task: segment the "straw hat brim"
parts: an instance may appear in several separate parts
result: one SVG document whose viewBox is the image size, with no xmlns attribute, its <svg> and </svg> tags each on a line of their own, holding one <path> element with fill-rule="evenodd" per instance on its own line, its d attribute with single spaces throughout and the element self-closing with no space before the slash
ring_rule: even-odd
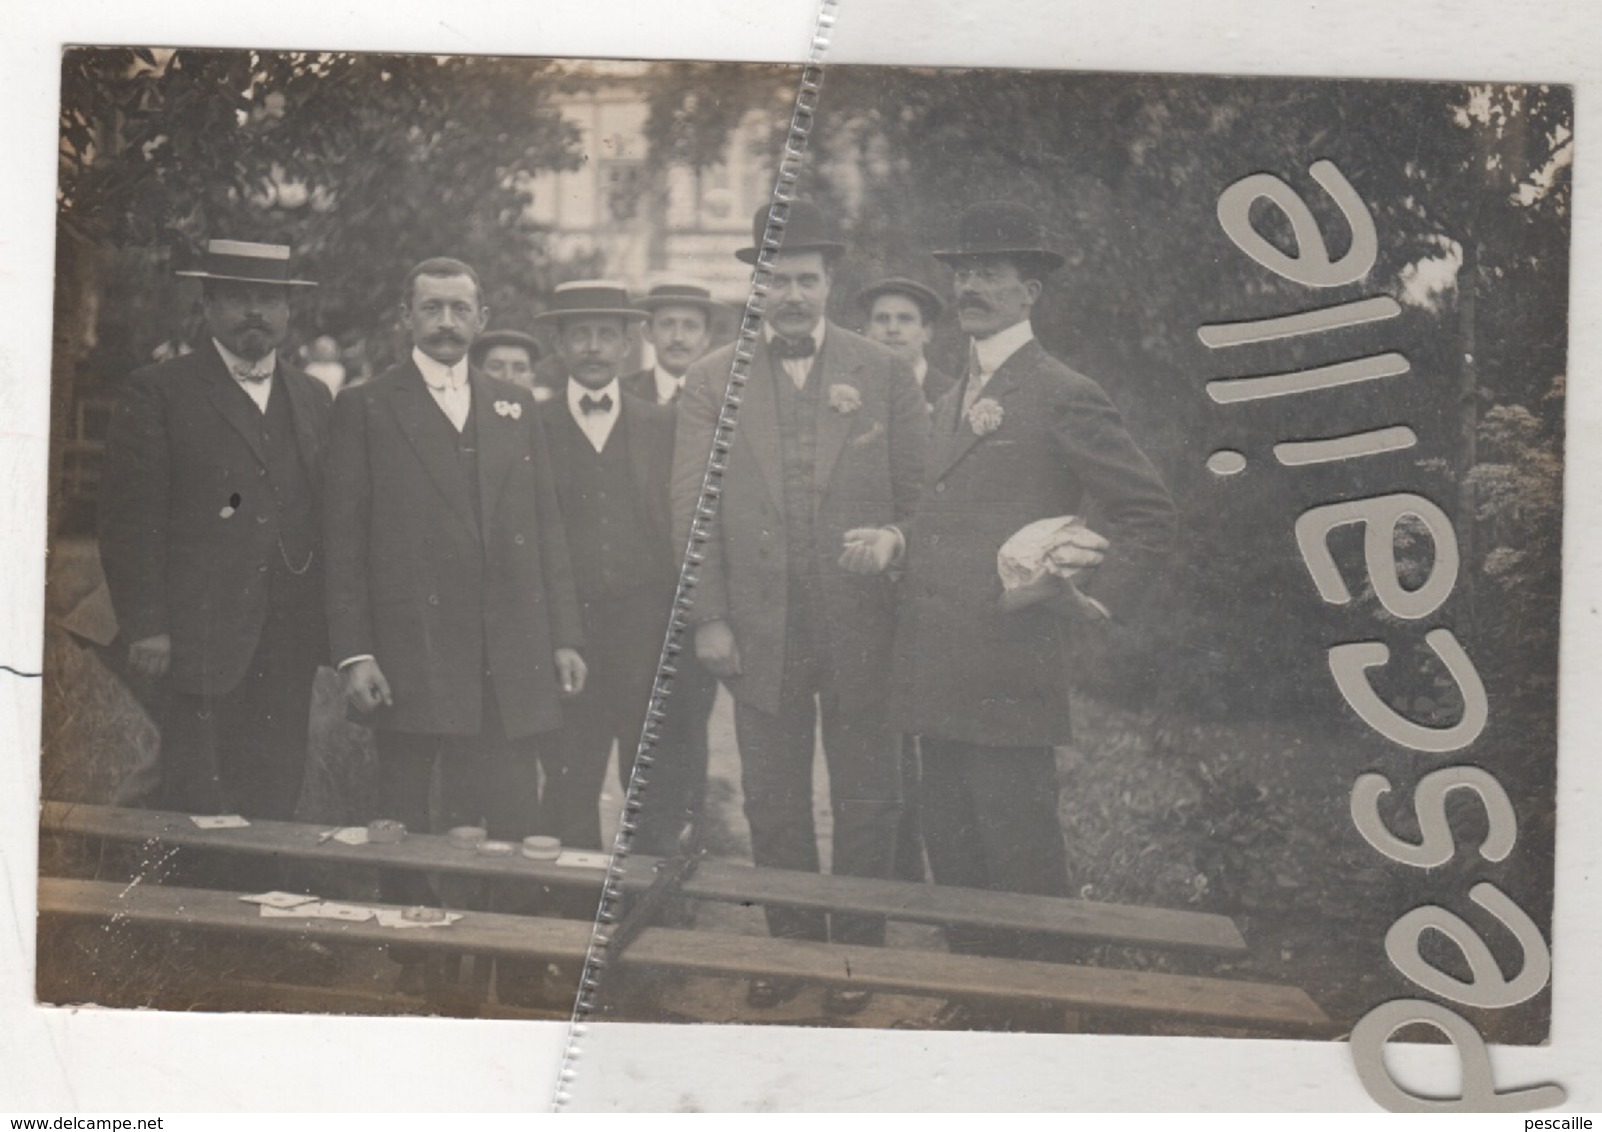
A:
<svg viewBox="0 0 1602 1132">
<path fill-rule="evenodd" d="M 547 323 L 564 318 L 579 317 L 620 317 L 628 319 L 641 320 L 649 316 L 644 311 L 631 307 L 625 308 L 579 308 L 544 311 L 534 316 L 533 323 Z"/>
<path fill-rule="evenodd" d="M 178 276 L 206 280 L 230 281 L 298 287 L 315 287 L 320 284 L 316 281 L 293 279 L 279 279 L 240 275 L 214 273 L 200 270 L 178 270 L 173 273 Z"/>
</svg>

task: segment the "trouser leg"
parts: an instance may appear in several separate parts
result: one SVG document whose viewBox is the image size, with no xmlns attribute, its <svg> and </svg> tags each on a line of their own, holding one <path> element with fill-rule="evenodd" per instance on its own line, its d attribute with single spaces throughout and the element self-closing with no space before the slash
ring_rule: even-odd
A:
<svg viewBox="0 0 1602 1132">
<path fill-rule="evenodd" d="M 436 767 L 445 741 L 440 736 L 379 730 L 375 735 L 378 766 L 378 817 L 400 821 L 410 832 L 425 833 L 431 831 L 430 794 Z M 426 874 L 413 870 L 387 869 L 380 872 L 380 896 L 385 902 L 406 905 L 438 903 Z"/>
<path fill-rule="evenodd" d="M 758 866 L 812 872 L 819 870 L 815 829 L 812 814 L 812 769 L 815 741 L 816 702 L 811 692 L 788 691 L 782 696 L 779 714 L 772 714 L 736 699 L 735 728 L 741 763 L 745 811 L 751 831 L 754 863 Z M 765 910 L 771 935 L 782 938 L 827 939 L 826 917 L 822 911 L 770 907 Z"/>
<path fill-rule="evenodd" d="M 967 787 L 970 746 L 924 736 L 920 741 L 922 764 L 920 805 L 924 822 L 924 843 L 934 883 L 945 887 L 989 888 L 983 845 L 973 799 Z M 952 952 L 982 954 L 988 941 L 988 934 L 978 929 L 953 926 L 946 928 L 947 943 Z"/>
<path fill-rule="evenodd" d="M 633 851 L 647 855 L 671 856 L 685 828 L 699 822 L 705 794 L 708 753 L 708 723 L 717 691 L 717 680 L 693 657 L 681 657 L 653 750 L 642 807 L 637 817 Z"/>
<path fill-rule="evenodd" d="M 901 756 L 902 808 L 897 830 L 893 876 L 897 879 L 921 884 L 927 877 L 924 855 L 921 813 L 920 760 L 917 736 L 900 735 Z"/>
<path fill-rule="evenodd" d="M 868 705 L 849 712 L 843 710 L 835 692 L 820 695 L 825 757 L 828 766 L 833 819 L 832 872 L 838 875 L 878 878 L 888 877 L 892 870 L 900 805 L 900 749 L 879 705 Z M 831 917 L 832 938 L 839 942 L 882 946 L 886 925 L 883 917 L 836 914 Z"/>
</svg>

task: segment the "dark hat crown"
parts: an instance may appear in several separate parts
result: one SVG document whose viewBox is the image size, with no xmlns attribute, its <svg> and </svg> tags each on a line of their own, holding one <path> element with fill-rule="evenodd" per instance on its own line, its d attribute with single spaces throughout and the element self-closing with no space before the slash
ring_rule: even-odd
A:
<svg viewBox="0 0 1602 1132">
<path fill-rule="evenodd" d="M 856 302 L 869 314 L 874 304 L 882 295 L 901 295 L 914 302 L 920 309 L 926 322 L 934 322 L 944 309 L 944 303 L 936 292 L 918 281 L 902 276 L 892 276 L 877 281 L 858 292 Z"/>
<path fill-rule="evenodd" d="M 837 255 L 845 250 L 845 245 L 817 204 L 806 198 L 760 206 L 753 217 L 752 246 L 735 252 L 736 257 L 747 263 L 755 263 L 768 231 L 771 217 L 778 253 L 822 252 L 825 256 Z"/>
<path fill-rule="evenodd" d="M 965 210 L 958 222 L 958 247 L 934 254 L 945 260 L 978 255 L 1010 255 L 1030 258 L 1052 270 L 1061 265 L 1064 257 L 1047 246 L 1046 228 L 1039 214 L 1026 205 L 1002 200 L 977 203 Z"/>
</svg>

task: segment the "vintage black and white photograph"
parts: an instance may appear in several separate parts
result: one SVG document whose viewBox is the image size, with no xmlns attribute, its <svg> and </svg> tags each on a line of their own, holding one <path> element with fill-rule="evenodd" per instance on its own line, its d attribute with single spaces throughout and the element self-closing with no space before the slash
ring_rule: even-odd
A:
<svg viewBox="0 0 1602 1132">
<path fill-rule="evenodd" d="M 796 116 L 801 66 L 82 46 L 63 53 L 41 781 L 37 1001 L 162 1010 L 764 1024 L 884 1029 L 1340 1039 L 1437 1039 L 1448 1014 L 1490 1042 L 1538 1046 L 1550 1028 L 1559 607 L 1573 106 L 1566 86 L 831 66 L 812 112 Z M 1425 996 L 1450 1004 L 1387 1025 L 1382 1004 Z"/>
</svg>

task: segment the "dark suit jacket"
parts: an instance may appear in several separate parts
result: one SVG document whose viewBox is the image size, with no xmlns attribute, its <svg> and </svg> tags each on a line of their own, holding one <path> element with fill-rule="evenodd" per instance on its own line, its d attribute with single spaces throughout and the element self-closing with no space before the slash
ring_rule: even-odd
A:
<svg viewBox="0 0 1602 1132">
<path fill-rule="evenodd" d="M 657 405 L 657 393 L 653 369 L 643 369 L 619 378 L 622 391 L 636 398 Z"/>
<path fill-rule="evenodd" d="M 454 439 L 415 365 L 409 360 L 368 383 L 342 391 L 334 407 L 332 436 L 327 465 L 325 519 L 330 634 L 334 661 L 373 654 L 389 683 L 395 705 L 378 710 L 375 725 L 398 732 L 476 735 L 482 728 L 483 683 L 487 665 L 507 734 L 513 739 L 558 728 L 562 722 L 553 652 L 582 645 L 571 571 L 543 430 L 529 390 L 470 371 L 478 444 L 479 508 L 459 473 Z"/>
<path fill-rule="evenodd" d="M 670 489 L 675 426 L 673 409 L 624 393 L 620 400 L 619 417 L 615 430 L 627 429 L 627 454 L 636 497 L 652 551 L 651 569 L 664 593 L 661 624 L 649 628 L 659 647 L 664 637 L 677 575 L 679 556 L 673 546 Z M 574 421 L 565 397 L 541 404 L 539 412 L 551 453 L 551 461 L 560 499 L 577 463 L 570 456 L 579 444 L 589 448 L 589 440 Z M 621 435 L 616 430 L 608 442 L 608 451 Z"/>
<path fill-rule="evenodd" d="M 170 676 L 175 691 L 216 696 L 237 686 L 255 652 L 268 610 L 267 576 L 280 551 L 269 500 L 260 487 L 268 469 L 260 437 L 259 411 L 209 342 L 193 353 L 138 370 L 127 379 L 108 431 L 99 510 L 100 553 L 122 637 L 129 642 L 167 633 L 173 641 Z M 301 458 L 312 490 L 317 490 L 328 433 L 331 397 L 326 387 L 280 360 L 274 373 L 272 397 L 287 396 Z"/>
<path fill-rule="evenodd" d="M 960 383 L 935 408 L 925 490 L 913 522 L 907 525 L 906 576 L 895 651 L 892 721 L 899 731 L 990 745 L 1044 746 L 1070 740 L 1067 660 L 1068 621 L 1038 605 L 1003 614 L 996 552 L 1011 535 L 1038 519 L 1079 514 L 1095 499 L 1110 546 L 1106 560 L 1083 590 L 1099 598 L 1117 619 L 1138 604 L 1155 566 L 1171 547 L 1175 529 L 1175 508 L 1156 471 L 1128 434 L 1115 408 L 1095 382 L 1072 371 L 1031 339 L 994 374 L 982 394 L 1002 408 L 1001 426 L 981 438 L 959 415 L 963 393 Z"/>
<path fill-rule="evenodd" d="M 932 406 L 938 402 L 943 396 L 958 384 L 957 379 L 931 365 L 926 371 L 922 387 L 923 394 L 927 402 Z"/>
<path fill-rule="evenodd" d="M 893 583 L 888 577 L 852 575 L 837 565 L 845 530 L 888 525 L 909 517 L 918 491 L 928 426 L 927 413 L 908 361 L 831 322 L 826 331 L 820 368 L 811 378 L 820 382 L 815 489 L 816 544 L 836 685 L 844 704 L 864 705 L 883 701 L 893 626 Z M 788 591 L 788 561 L 774 371 L 765 339 L 757 337 L 714 522 L 699 566 L 691 622 L 726 619 L 734 631 L 743 673 L 726 683 L 732 694 L 767 712 L 777 712 L 784 660 Z M 679 546 L 684 544 L 697 503 L 732 361 L 733 345 L 714 351 L 691 368 L 679 405 L 672 494 Z M 861 405 L 849 413 L 831 407 L 831 392 L 837 386 L 854 391 Z"/>
</svg>

